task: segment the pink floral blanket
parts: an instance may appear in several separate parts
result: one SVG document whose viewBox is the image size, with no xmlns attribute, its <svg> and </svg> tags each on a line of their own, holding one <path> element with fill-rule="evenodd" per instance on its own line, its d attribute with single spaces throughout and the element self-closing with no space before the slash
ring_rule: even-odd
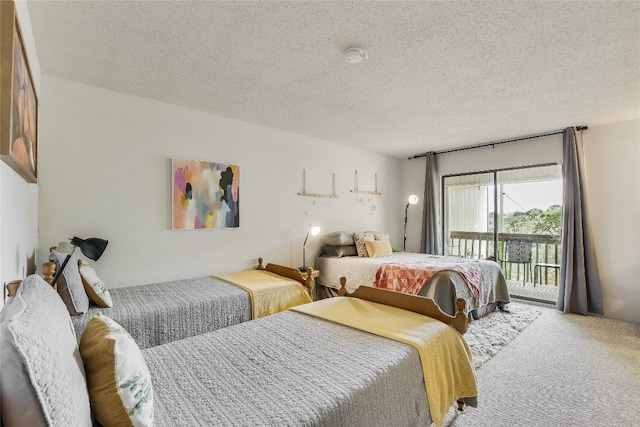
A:
<svg viewBox="0 0 640 427">
<path fill-rule="evenodd" d="M 448 270 L 460 273 L 464 278 L 473 296 L 477 300 L 480 294 L 482 283 L 482 273 L 480 263 L 461 258 L 459 262 L 450 258 L 444 259 L 434 259 L 426 262 L 384 263 L 377 270 L 374 281 L 374 286 L 399 292 L 416 295 L 428 281 L 434 275 L 439 272 Z"/>
</svg>

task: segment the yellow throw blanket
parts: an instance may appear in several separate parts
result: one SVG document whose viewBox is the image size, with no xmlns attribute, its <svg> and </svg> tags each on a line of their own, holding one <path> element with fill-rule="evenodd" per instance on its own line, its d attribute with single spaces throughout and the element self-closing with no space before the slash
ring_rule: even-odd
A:
<svg viewBox="0 0 640 427">
<path fill-rule="evenodd" d="M 318 301 L 313 304 L 292 308 L 294 310 L 408 344 L 413 346 L 419 351 L 431 416 L 436 426 L 441 426 L 450 407 L 457 399 L 468 397 L 478 397 L 475 372 L 472 366 L 470 348 L 460 333 L 453 328 L 435 319 L 408 311 L 351 297 L 335 297 Z"/>
<path fill-rule="evenodd" d="M 283 311 L 295 306 L 308 303 L 312 301 L 305 287 L 295 280 L 283 277 L 274 273 L 261 270 L 250 270 L 240 272 L 221 275 L 214 275 L 213 277 L 221 279 L 239 287 L 247 291 L 250 295 L 252 310 L 252 319 L 255 319 Z"/>
</svg>

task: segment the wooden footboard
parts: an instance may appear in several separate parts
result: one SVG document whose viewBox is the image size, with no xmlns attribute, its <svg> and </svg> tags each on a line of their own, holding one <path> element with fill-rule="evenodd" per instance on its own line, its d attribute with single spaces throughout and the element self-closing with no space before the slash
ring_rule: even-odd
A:
<svg viewBox="0 0 640 427">
<path fill-rule="evenodd" d="M 355 297 L 373 302 L 392 306 L 431 317 L 453 327 L 462 334 L 466 333 L 468 326 L 468 317 L 463 313 L 467 302 L 461 298 L 456 299 L 456 316 L 451 316 L 443 312 L 439 307 L 432 299 L 422 296 L 405 294 L 384 289 L 367 286 L 361 286 L 352 293 L 348 293 L 346 289 L 346 278 L 342 277 L 340 280 L 341 287 L 339 291 L 339 296 Z"/>
</svg>

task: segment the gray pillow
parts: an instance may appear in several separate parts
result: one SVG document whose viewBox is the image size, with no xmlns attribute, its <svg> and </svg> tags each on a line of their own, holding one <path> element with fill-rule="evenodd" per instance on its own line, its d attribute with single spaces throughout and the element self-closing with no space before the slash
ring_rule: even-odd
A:
<svg viewBox="0 0 640 427">
<path fill-rule="evenodd" d="M 323 245 L 321 251 L 321 256 L 332 257 L 357 256 L 357 251 L 356 246 L 352 244 L 353 245 L 345 245 L 337 246 L 327 245 Z"/>
<path fill-rule="evenodd" d="M 76 336 L 67 309 L 50 285 L 37 275 L 31 275 L 24 280 L 15 297 L 4 309 L 4 315 L 0 327 L 0 360 L 2 367 L 2 379 L 1 386 L 3 422 L 5 426 L 91 426 L 90 407 L 82 360 L 79 353 Z"/>
<path fill-rule="evenodd" d="M 73 315 L 86 313 L 89 307 L 89 300 L 87 295 L 79 272 L 78 265 L 79 256 L 76 250 L 71 257 L 57 282 L 58 288 L 58 292 L 67 307 L 69 313 Z M 55 262 L 56 266 L 56 271 L 58 271 L 63 263 L 67 255 L 54 250 L 50 254 L 49 260 Z"/>
<path fill-rule="evenodd" d="M 334 232 L 327 235 L 322 238 L 322 241 L 325 245 L 336 246 L 354 245 L 353 233 L 348 232 L 344 231 L 337 231 L 339 232 Z"/>
</svg>

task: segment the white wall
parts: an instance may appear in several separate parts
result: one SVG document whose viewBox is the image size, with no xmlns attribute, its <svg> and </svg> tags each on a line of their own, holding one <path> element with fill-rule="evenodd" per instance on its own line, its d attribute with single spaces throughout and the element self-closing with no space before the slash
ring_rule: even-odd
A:
<svg viewBox="0 0 640 427">
<path fill-rule="evenodd" d="M 109 288 L 234 271 L 252 267 L 259 256 L 267 261 L 294 266 L 302 265 L 302 245 L 309 223 L 318 223 L 325 233 L 341 230 L 353 231 L 370 229 L 391 232 L 393 247 L 400 245 L 401 221 L 397 190 L 400 186 L 400 160 L 290 133 L 171 105 L 96 88 L 44 75 L 42 81 L 39 216 L 40 229 L 38 263 L 46 261 L 48 247 L 75 235 L 82 238 L 95 236 L 109 239 L 109 246 L 95 267 Z M 240 165 L 240 228 L 234 229 L 171 231 L 171 158 L 197 159 Z M 332 193 L 332 173 L 336 173 L 336 198 L 301 197 L 303 167 L 307 172 L 307 192 Z M 373 190 L 375 172 L 382 197 L 349 193 L 354 186 L 354 170 L 358 170 L 360 190 Z M 307 264 L 311 264 L 319 244 L 319 238 L 310 238 L 307 247 Z M 376 210 L 365 201 L 370 197 Z"/>
<path fill-rule="evenodd" d="M 24 279 L 27 275 L 35 272 L 35 257 L 37 242 L 37 213 L 38 185 L 28 183 L 6 164 L 0 160 L 0 283 L 3 289 L 5 284 L 11 281 Z M 33 37 L 31 23 L 25 2 L 16 2 L 16 11 L 19 20 L 37 94 L 39 94 L 40 82 L 40 68 Z M 0 298 L 0 309 L 4 304 L 4 298 Z"/>
<path fill-rule="evenodd" d="M 640 120 L 590 127 L 583 134 L 587 181 L 586 185 L 587 203 L 593 227 L 598 262 L 602 284 L 605 316 L 631 321 L 640 322 L 640 212 Z M 556 162 L 562 161 L 562 136 L 558 135 L 497 146 L 454 153 L 438 155 L 438 167 L 441 175 Z M 420 195 L 424 192 L 424 177 L 425 159 L 402 160 L 402 196 L 414 192 Z M 414 209 L 421 215 L 409 215 L 407 249 L 414 251 L 419 250 L 422 204 L 422 199 Z"/>
<path fill-rule="evenodd" d="M 1 193 L 0 200 L 1 206 L 0 221 L 1 225 L 0 236 L 1 243 L 0 247 L 2 283 L 5 284 L 14 280 L 21 280 L 36 271 L 35 257 L 38 235 L 37 230 L 37 184 L 29 184 L 10 167 L 3 162 L 0 162 L 0 183 Z"/>
<path fill-rule="evenodd" d="M 586 182 L 587 205 L 593 227 L 597 261 L 603 290 L 605 316 L 637 322 L 640 321 L 640 120 L 636 120 L 591 127 L 583 135 Z"/>
</svg>

